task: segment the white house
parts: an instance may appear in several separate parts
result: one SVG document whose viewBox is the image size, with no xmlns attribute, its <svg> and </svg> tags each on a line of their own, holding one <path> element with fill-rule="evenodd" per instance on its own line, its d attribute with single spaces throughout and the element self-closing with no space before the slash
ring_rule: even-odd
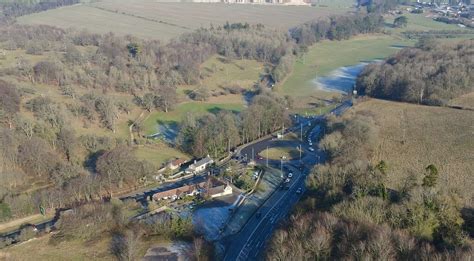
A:
<svg viewBox="0 0 474 261">
<path fill-rule="evenodd" d="M 214 160 L 208 156 L 207 157 L 202 159 L 198 161 L 196 161 L 192 164 L 186 169 L 186 173 L 198 173 L 203 171 L 210 165 L 214 163 Z"/>
</svg>

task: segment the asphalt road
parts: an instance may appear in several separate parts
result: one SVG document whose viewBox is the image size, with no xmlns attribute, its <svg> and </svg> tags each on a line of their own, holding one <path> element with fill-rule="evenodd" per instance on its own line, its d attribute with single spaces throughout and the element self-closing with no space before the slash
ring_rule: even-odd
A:
<svg viewBox="0 0 474 261">
<path fill-rule="evenodd" d="M 264 260 L 263 251 L 279 221 L 283 218 L 287 216 L 293 206 L 298 202 L 305 189 L 305 181 L 313 166 L 325 160 L 322 152 L 317 150 L 314 152 L 308 151 L 309 145 L 304 143 L 305 155 L 301 162 L 299 160 L 286 163 L 286 166 L 295 174 L 288 186 L 288 189 L 279 189 L 273 193 L 270 197 L 249 220 L 243 228 L 236 234 L 226 238 L 222 239 L 222 243 L 226 246 L 226 250 L 224 260 L 232 261 L 237 260 Z M 278 146 L 275 140 L 269 138 L 248 146 L 241 150 L 241 155 L 256 155 L 261 151 L 269 147 Z M 339 116 L 353 105 L 351 101 L 346 101 L 329 113 Z M 323 129 L 316 126 L 309 132 L 308 137 L 314 141 Z M 281 161 L 268 161 L 272 167 L 279 168 Z M 262 164 L 267 163 L 266 159 L 259 159 L 255 156 L 257 163 Z M 301 171 L 296 168 L 302 163 L 304 167 Z M 312 118 L 307 121 L 314 121 L 319 120 L 322 118 Z M 302 193 L 297 195 L 296 191 L 301 187 Z M 298 146 L 302 142 L 297 142 L 292 146 Z M 299 126 L 291 128 L 296 131 Z"/>
</svg>

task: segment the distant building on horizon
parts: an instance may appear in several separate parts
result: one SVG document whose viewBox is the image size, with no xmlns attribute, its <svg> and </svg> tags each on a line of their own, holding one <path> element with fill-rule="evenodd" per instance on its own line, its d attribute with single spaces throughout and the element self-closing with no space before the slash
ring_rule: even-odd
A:
<svg viewBox="0 0 474 261">
<path fill-rule="evenodd" d="M 268 4 L 273 5 L 271 4 L 286 5 L 310 5 L 310 1 L 306 0 L 192 0 L 189 2 L 200 3 L 219 3 L 240 4 Z"/>
</svg>

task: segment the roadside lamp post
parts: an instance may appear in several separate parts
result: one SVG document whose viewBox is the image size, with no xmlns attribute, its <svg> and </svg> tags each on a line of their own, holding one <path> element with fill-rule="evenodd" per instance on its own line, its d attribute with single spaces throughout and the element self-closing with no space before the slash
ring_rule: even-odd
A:
<svg viewBox="0 0 474 261">
<path fill-rule="evenodd" d="M 268 155 L 268 148 L 269 148 L 267 145 L 266 154 L 266 163 L 267 169 L 269 164 Z"/>
<path fill-rule="evenodd" d="M 283 175 L 283 160 L 281 157 L 280 162 L 281 174 L 281 178 L 285 177 Z"/>
<path fill-rule="evenodd" d="M 300 139 L 303 140 L 303 125 L 301 122 L 300 127 Z"/>
<path fill-rule="evenodd" d="M 301 163 L 302 157 L 302 146 L 300 143 L 299 147 L 299 151 L 300 161 Z"/>
</svg>

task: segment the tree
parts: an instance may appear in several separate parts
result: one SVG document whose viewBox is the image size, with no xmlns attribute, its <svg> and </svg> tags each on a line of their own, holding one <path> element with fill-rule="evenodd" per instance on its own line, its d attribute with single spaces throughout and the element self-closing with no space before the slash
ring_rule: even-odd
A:
<svg viewBox="0 0 474 261">
<path fill-rule="evenodd" d="M 110 250 L 117 260 L 124 261 L 130 261 L 137 260 L 138 250 L 138 246 L 140 242 L 141 235 L 140 231 L 130 229 L 123 232 L 116 232 L 112 233 L 112 238 L 110 242 Z"/>
<path fill-rule="evenodd" d="M 433 50 L 437 45 L 438 44 L 435 38 L 431 36 L 422 36 L 415 45 L 415 47 L 423 50 L 428 51 Z"/>
<path fill-rule="evenodd" d="M 176 90 L 174 86 L 162 85 L 161 84 L 157 91 L 158 93 L 155 106 L 160 108 L 164 111 L 167 112 L 175 106 L 177 102 L 177 95 Z"/>
<path fill-rule="evenodd" d="M 14 85 L 4 81 L 0 79 L 0 121 L 5 121 L 11 130 L 13 126 L 13 120 L 17 112 L 19 112 L 21 99 Z"/>
<path fill-rule="evenodd" d="M 127 45 L 127 48 L 131 56 L 135 58 L 136 57 L 141 53 L 141 47 L 137 44 L 139 43 L 131 43 Z"/>
<path fill-rule="evenodd" d="M 24 141 L 18 148 L 19 162 L 20 160 L 22 168 L 27 174 L 32 174 L 39 177 L 47 175 L 51 173 L 54 168 L 56 164 L 56 158 L 47 143 L 43 140 L 34 136 L 32 139 Z"/>
<path fill-rule="evenodd" d="M 396 18 L 393 23 L 395 28 L 396 27 L 400 28 L 402 27 L 406 27 L 408 23 L 408 18 L 405 16 L 400 16 Z"/>
<path fill-rule="evenodd" d="M 76 147 L 77 140 L 73 129 L 63 128 L 58 132 L 57 137 L 57 143 L 56 141 L 57 149 L 66 157 L 67 161 L 71 161 Z"/>
<path fill-rule="evenodd" d="M 425 168 L 425 171 L 428 173 L 425 173 L 425 178 L 424 176 L 422 186 L 427 187 L 432 187 L 436 186 L 438 178 L 438 171 L 436 167 L 432 163 Z"/>
<path fill-rule="evenodd" d="M 96 165 L 96 170 L 102 179 L 108 183 L 109 192 L 111 195 L 113 187 L 117 186 L 121 188 L 124 184 L 126 182 L 134 184 L 142 177 L 148 174 L 150 169 L 144 166 L 144 162 L 138 161 L 131 148 L 127 146 L 122 145 L 114 148 L 114 149 L 104 152 L 98 159 Z"/>
<path fill-rule="evenodd" d="M 118 117 L 118 113 L 116 105 L 114 103 L 110 98 L 106 97 L 102 97 L 98 99 L 97 98 L 95 105 L 97 112 L 100 114 L 101 120 L 105 127 L 106 127 L 111 130 L 115 133 L 115 124 Z"/>
<path fill-rule="evenodd" d="M 205 87 L 202 86 L 192 91 L 190 95 L 191 99 L 198 101 L 206 101 L 210 96 L 209 90 Z"/>
</svg>

